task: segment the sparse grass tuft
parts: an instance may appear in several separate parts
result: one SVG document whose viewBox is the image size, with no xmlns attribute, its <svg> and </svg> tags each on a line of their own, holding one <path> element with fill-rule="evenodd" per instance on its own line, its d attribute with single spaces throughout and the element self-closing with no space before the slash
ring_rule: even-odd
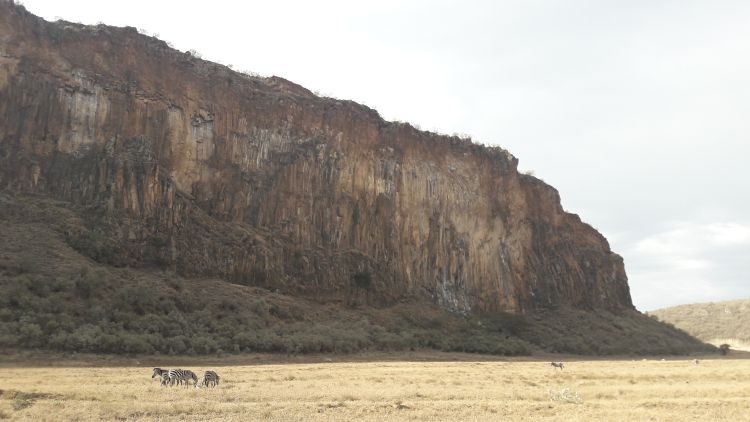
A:
<svg viewBox="0 0 750 422">
<path fill-rule="evenodd" d="M 568 387 L 565 387 L 561 389 L 551 389 L 547 391 L 551 400 L 557 402 L 577 404 L 583 403 L 579 394 Z"/>
</svg>

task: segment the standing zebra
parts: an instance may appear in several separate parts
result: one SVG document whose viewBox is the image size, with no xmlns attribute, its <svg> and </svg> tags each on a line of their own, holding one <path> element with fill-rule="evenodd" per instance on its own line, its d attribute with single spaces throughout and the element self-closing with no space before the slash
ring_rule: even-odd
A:
<svg viewBox="0 0 750 422">
<path fill-rule="evenodd" d="M 192 380 L 193 384 L 196 385 L 198 381 L 198 379 L 195 373 L 189 370 L 175 369 L 170 370 L 168 375 L 170 384 L 172 387 L 176 383 L 179 385 L 182 381 L 187 388 L 189 380 Z"/>
<path fill-rule="evenodd" d="M 179 369 L 172 369 L 168 371 L 169 384 L 170 386 L 174 386 L 175 384 L 180 385 L 182 381 L 182 374 L 183 370 Z"/>
<path fill-rule="evenodd" d="M 165 386 L 168 384 L 169 380 L 169 370 L 156 367 L 157 368 L 153 368 L 152 379 L 156 377 L 159 377 L 161 386 Z"/>
<path fill-rule="evenodd" d="M 160 385 L 165 387 L 169 385 L 170 381 L 169 374 L 168 372 L 163 372 L 161 375 L 161 381 Z"/>
<path fill-rule="evenodd" d="M 550 362 L 550 365 L 554 368 L 558 368 L 561 370 L 563 370 L 564 365 L 563 362 L 558 362 L 560 363 L 554 362 Z"/>
<path fill-rule="evenodd" d="M 210 371 L 205 371 L 200 383 L 196 383 L 195 387 L 198 388 L 202 385 L 208 387 L 211 383 L 213 387 L 219 384 L 220 378 L 216 372 L 208 370 Z"/>
</svg>

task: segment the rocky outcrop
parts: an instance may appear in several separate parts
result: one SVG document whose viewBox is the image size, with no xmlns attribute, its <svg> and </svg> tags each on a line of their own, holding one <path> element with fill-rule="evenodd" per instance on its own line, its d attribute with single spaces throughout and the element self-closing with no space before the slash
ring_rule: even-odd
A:
<svg viewBox="0 0 750 422">
<path fill-rule="evenodd" d="M 78 205 L 90 216 L 90 233 L 66 233 L 72 244 L 84 244 L 94 235 L 106 240 L 112 252 L 103 257 L 116 265 L 169 265 L 186 275 L 217 275 L 232 281 L 330 301 L 363 300 L 372 303 L 392 303 L 406 296 L 424 297 L 456 312 L 508 311 L 527 312 L 536 308 L 569 305 L 584 308 L 632 308 L 623 262 L 596 230 L 562 209 L 557 191 L 536 178 L 518 173 L 516 158 L 501 148 L 477 145 L 468 140 L 419 131 L 407 124 L 384 121 L 376 111 L 349 101 L 322 98 L 284 79 L 251 77 L 174 50 L 162 41 L 136 33 L 135 29 L 47 22 L 6 1 L 0 1 L 0 182 L 2 189 L 51 195 Z"/>
</svg>

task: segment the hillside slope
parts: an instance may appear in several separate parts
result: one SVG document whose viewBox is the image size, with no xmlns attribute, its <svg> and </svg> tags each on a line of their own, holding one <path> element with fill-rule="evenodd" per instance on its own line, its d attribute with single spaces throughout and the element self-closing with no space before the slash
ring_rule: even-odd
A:
<svg viewBox="0 0 750 422">
<path fill-rule="evenodd" d="M 750 350 L 750 299 L 711 303 L 704 303 L 683 305 L 651 311 L 648 314 L 681 329 L 702 340 L 715 345 L 728 342 L 735 349 Z"/>
<path fill-rule="evenodd" d="M 352 102 L 319 97 L 304 88 L 280 78 L 251 77 L 172 49 L 164 42 L 138 33 L 135 29 L 47 22 L 8 2 L 0 2 L 0 186 L 11 191 L 44 194 L 85 208 L 86 231 L 70 234 L 86 244 L 94 237 L 107 239 L 108 253 L 88 250 L 96 260 L 117 266 L 171 268 L 186 276 L 213 277 L 319 300 L 342 301 L 352 288 L 366 289 L 370 302 L 389 305 L 414 294 L 453 312 L 527 312 L 556 305 L 584 309 L 633 309 L 622 260 L 598 231 L 562 209 L 557 191 L 536 178 L 517 172 L 517 159 L 503 149 L 480 146 L 467 140 L 420 131 L 407 124 L 384 121 L 376 111 Z"/>
<path fill-rule="evenodd" d="M 528 354 L 540 351 L 587 354 L 681 354 L 714 350 L 689 336 L 630 309 L 615 313 L 603 310 L 591 311 L 558 308 L 523 316 L 497 312 L 470 317 L 459 315 L 411 296 L 389 306 L 368 307 L 365 292 L 352 290 L 343 303 L 325 303 L 210 278 L 184 278 L 169 270 L 118 268 L 102 264 L 80 254 L 74 247 L 92 248 L 106 254 L 106 244 L 80 243 L 69 235 L 82 229 L 85 221 L 76 205 L 37 195 L 11 195 L 0 192 L 0 299 L 0 347 L 125 354 L 146 353 L 204 354 L 217 352 L 346 353 L 370 350 L 392 351 L 426 349 L 508 355 Z"/>
</svg>

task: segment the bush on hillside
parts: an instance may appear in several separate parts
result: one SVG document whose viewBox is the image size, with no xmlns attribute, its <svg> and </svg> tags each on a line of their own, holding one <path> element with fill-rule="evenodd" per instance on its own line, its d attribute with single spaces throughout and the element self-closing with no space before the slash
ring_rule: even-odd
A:
<svg viewBox="0 0 750 422">
<path fill-rule="evenodd" d="M 329 311 L 323 319 L 287 302 L 275 302 L 273 296 L 215 296 L 204 287 L 189 283 L 172 275 L 157 274 L 144 278 L 129 270 L 93 271 L 83 269 L 67 275 L 50 276 L 28 273 L 4 276 L 0 280 L 0 346 L 83 352 L 145 354 L 157 352 L 171 354 L 211 354 L 221 352 L 262 352 L 296 354 L 313 353 L 353 353 L 363 351 L 398 351 L 424 349 L 503 355 L 527 355 L 537 347 L 549 352 L 606 355 L 628 353 L 682 353 L 699 349 L 697 343 L 686 334 L 639 314 L 590 313 L 581 311 L 553 311 L 528 317 L 501 313 L 479 317 L 464 317 L 440 311 L 422 312 L 408 305 L 388 310 L 364 309 L 356 314 L 349 310 Z M 345 313 L 347 318 L 339 318 L 337 312 Z"/>
</svg>

